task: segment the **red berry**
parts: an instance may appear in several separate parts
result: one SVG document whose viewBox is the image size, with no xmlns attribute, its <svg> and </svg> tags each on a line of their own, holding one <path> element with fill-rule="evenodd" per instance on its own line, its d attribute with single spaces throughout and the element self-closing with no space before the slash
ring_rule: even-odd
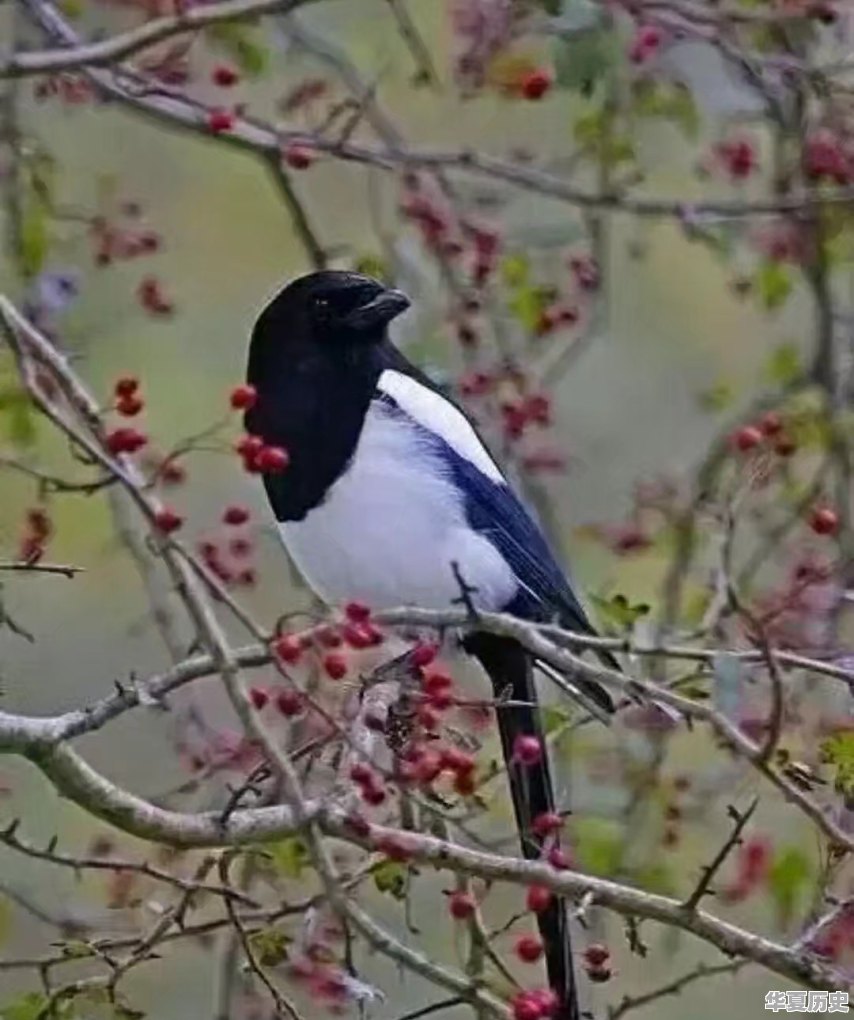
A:
<svg viewBox="0 0 854 1020">
<path fill-rule="evenodd" d="M 235 445 L 235 451 L 241 456 L 245 458 L 253 458 L 257 456 L 264 447 L 263 440 L 259 436 L 248 434 L 240 438 Z"/>
<path fill-rule="evenodd" d="M 359 650 L 365 649 L 372 646 L 374 643 L 372 634 L 373 628 L 361 626 L 351 623 L 343 625 L 342 632 L 343 641 L 352 648 Z"/>
<path fill-rule="evenodd" d="M 117 400 L 115 406 L 116 411 L 123 416 L 128 417 L 132 417 L 138 414 L 143 408 L 144 404 L 142 400 L 133 394 L 129 396 L 122 397 Z"/>
<path fill-rule="evenodd" d="M 540 1020 L 543 1015 L 540 1004 L 535 997 L 532 996 L 530 992 L 523 991 L 516 994 L 511 1002 L 512 1010 L 513 1020 Z"/>
<path fill-rule="evenodd" d="M 239 75 L 235 69 L 227 65 L 218 65 L 213 70 L 211 77 L 214 84 L 220 87 L 229 88 L 237 84 L 239 80 Z"/>
<path fill-rule="evenodd" d="M 252 687 L 249 691 L 249 697 L 253 707 L 260 712 L 267 704 L 269 700 L 269 694 L 266 689 L 259 687 Z"/>
<path fill-rule="evenodd" d="M 133 396 L 139 388 L 140 383 L 138 377 L 128 376 L 123 376 L 117 380 L 114 387 L 114 391 L 117 397 L 123 398 Z"/>
<path fill-rule="evenodd" d="M 552 900 L 552 892 L 547 887 L 538 885 L 532 885 L 528 887 L 526 895 L 526 903 L 527 909 L 535 913 L 542 913 L 548 908 Z"/>
<path fill-rule="evenodd" d="M 453 685 L 453 679 L 449 674 L 441 670 L 435 669 L 429 671 L 423 676 L 422 681 L 423 687 L 426 693 L 430 695 L 448 691 Z"/>
<path fill-rule="evenodd" d="M 477 784 L 474 774 L 470 772 L 463 772 L 461 773 L 456 773 L 454 777 L 453 784 L 454 791 L 459 795 L 465 797 L 469 797 L 473 795 L 477 788 Z"/>
<path fill-rule="evenodd" d="M 225 508 L 222 519 L 226 525 L 235 526 L 239 526 L 246 523 L 250 517 L 250 513 L 248 509 L 240 505 L 231 505 Z"/>
<path fill-rule="evenodd" d="M 361 791 L 361 796 L 364 801 L 371 806 L 380 806 L 386 799 L 386 790 L 379 786 L 364 786 Z"/>
<path fill-rule="evenodd" d="M 329 678 L 336 681 L 341 679 L 347 674 L 347 664 L 343 656 L 336 653 L 329 653 L 323 657 L 323 668 Z"/>
<path fill-rule="evenodd" d="M 598 943 L 591 943 L 584 951 L 584 957 L 585 963 L 594 966 L 600 966 L 606 962 L 610 957 L 610 951 L 604 944 Z"/>
<path fill-rule="evenodd" d="M 423 643 L 419 642 L 412 650 L 410 654 L 412 664 L 417 668 L 422 668 L 431 664 L 436 657 L 438 650 L 437 645 Z"/>
<path fill-rule="evenodd" d="M 545 988 L 530 991 L 531 998 L 537 1003 L 540 1010 L 540 1015 L 545 1018 L 554 1016 L 558 1009 L 559 1003 L 557 995 L 552 988 Z"/>
<path fill-rule="evenodd" d="M 449 747 L 441 749 L 440 756 L 440 762 L 442 769 L 454 772 L 459 775 L 473 773 L 476 763 L 474 757 L 470 754 L 455 747 Z"/>
<path fill-rule="evenodd" d="M 543 812 L 534 818 L 532 825 L 532 830 L 538 837 L 543 838 L 558 831 L 562 828 L 563 820 L 561 816 L 555 812 Z"/>
<path fill-rule="evenodd" d="M 532 735 L 521 734 L 515 738 L 513 746 L 513 760 L 521 765 L 529 767 L 536 765 L 542 760 L 542 748 L 540 740 L 536 737 Z"/>
<path fill-rule="evenodd" d="M 609 981 L 612 976 L 612 970 L 608 967 L 603 966 L 601 967 L 589 967 L 585 968 L 588 978 L 595 983 L 603 983 Z"/>
<path fill-rule="evenodd" d="M 284 448 L 276 446 L 264 446 L 260 451 L 255 459 L 258 468 L 262 473 L 273 474 L 277 474 L 282 472 L 287 468 L 290 459 L 288 453 Z"/>
<path fill-rule="evenodd" d="M 839 528 L 839 518 L 837 512 L 830 507 L 824 506 L 820 507 L 816 507 L 812 512 L 810 519 L 810 526 L 817 535 L 828 536 L 835 535 Z"/>
<path fill-rule="evenodd" d="M 540 99 L 550 88 L 552 84 L 552 77 L 545 69 L 537 69 L 524 75 L 520 83 L 520 91 L 522 96 L 526 99 L 535 101 Z"/>
<path fill-rule="evenodd" d="M 241 384 L 232 389 L 230 395 L 230 404 L 233 409 L 238 410 L 246 410 L 252 408 L 255 404 L 257 400 L 257 392 L 254 386 L 247 384 Z"/>
<path fill-rule="evenodd" d="M 306 169 L 312 165 L 316 158 L 316 151 L 310 147 L 306 145 L 291 142 L 282 147 L 282 158 L 286 165 L 292 169 L 299 170 Z"/>
<path fill-rule="evenodd" d="M 370 607 L 358 601 L 350 601 L 345 607 L 344 611 L 347 618 L 351 621 L 356 623 L 360 623 L 368 620 L 371 614 Z"/>
<path fill-rule="evenodd" d="M 515 953 L 523 962 L 532 963 L 538 960 L 542 954 L 544 946 L 542 941 L 538 936 L 529 934 L 520 936 L 517 940 L 515 946 Z"/>
<path fill-rule="evenodd" d="M 280 714 L 288 719 L 301 713 L 303 709 L 303 699 L 299 692 L 291 688 L 283 688 L 277 692 L 275 701 L 276 707 Z"/>
<path fill-rule="evenodd" d="M 454 698 L 450 691 L 446 690 L 438 690 L 428 695 L 428 705 L 438 712 L 443 712 L 450 708 L 454 703 Z"/>
<path fill-rule="evenodd" d="M 783 428 L 783 423 L 780 415 L 775 412 L 766 412 L 759 420 L 758 427 L 765 436 L 770 437 L 776 436 L 780 434 Z"/>
<path fill-rule="evenodd" d="M 147 435 L 133 428 L 127 427 L 120 427 L 109 432 L 105 439 L 108 449 L 114 454 L 138 452 L 147 442 Z"/>
<path fill-rule="evenodd" d="M 732 436 L 731 441 L 736 450 L 743 452 L 748 452 L 756 448 L 762 441 L 762 434 L 759 429 L 751 425 L 740 427 Z"/>
<path fill-rule="evenodd" d="M 355 762 L 351 767 L 349 773 L 350 778 L 357 784 L 367 786 L 375 785 L 376 776 L 373 770 L 365 762 Z"/>
<path fill-rule="evenodd" d="M 457 920 L 466 920 L 474 915 L 476 908 L 476 902 L 471 894 L 458 889 L 450 895 L 448 902 L 449 911 L 452 917 Z"/>
<path fill-rule="evenodd" d="M 155 516 L 155 523 L 158 529 L 165 534 L 170 534 L 180 529 L 184 521 L 184 517 L 171 507 L 165 506 L 156 511 Z"/>
<path fill-rule="evenodd" d="M 277 638 L 273 644 L 273 648 L 276 655 L 284 662 L 291 664 L 298 662 L 301 657 L 303 650 L 301 643 L 297 638 L 290 634 L 286 634 Z"/>
<path fill-rule="evenodd" d="M 547 857 L 548 863 L 554 868 L 558 870 L 568 870 L 571 866 L 571 858 L 560 847 L 554 846 L 549 851 Z"/>
<path fill-rule="evenodd" d="M 227 110 L 220 108 L 214 108 L 208 112 L 207 121 L 208 129 L 215 134 L 223 133 L 231 130 L 234 126 L 235 122 L 235 118 L 233 113 Z"/>
</svg>

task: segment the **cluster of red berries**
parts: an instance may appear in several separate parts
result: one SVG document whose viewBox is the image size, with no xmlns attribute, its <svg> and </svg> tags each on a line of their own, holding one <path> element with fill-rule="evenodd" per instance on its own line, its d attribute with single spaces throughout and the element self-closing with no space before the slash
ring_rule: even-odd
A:
<svg viewBox="0 0 854 1020">
<path fill-rule="evenodd" d="M 461 796 L 471 796 L 476 788 L 476 762 L 473 755 L 454 746 L 445 746 L 427 745 L 417 742 L 413 742 L 402 752 L 398 778 L 403 782 L 413 782 L 424 788 L 429 787 L 444 774 L 449 774 L 453 777 L 452 782 L 455 791 Z"/>
<path fill-rule="evenodd" d="M 247 434 L 238 441 L 235 448 L 243 463 L 244 468 L 248 473 L 279 474 L 289 466 L 290 458 L 286 450 L 282 447 L 267 444 L 258 436 Z M 257 401 L 257 392 L 251 384 L 242 384 L 233 388 L 229 398 L 232 409 L 245 411 L 251 409 Z"/>
<path fill-rule="evenodd" d="M 552 416 L 551 399 L 545 394 L 541 393 L 527 394 L 517 401 L 504 401 L 500 406 L 503 433 L 508 440 L 519 440 L 530 426 L 545 428 L 552 424 Z"/>
<path fill-rule="evenodd" d="M 292 718 L 302 713 L 305 707 L 305 701 L 301 693 L 292 686 L 281 686 L 271 690 L 267 688 L 255 686 L 249 689 L 249 697 L 253 707 L 259 712 L 271 704 L 284 718 Z"/>
<path fill-rule="evenodd" d="M 387 792 L 378 775 L 366 762 L 356 762 L 350 768 L 349 777 L 358 787 L 361 799 L 370 806 L 378 806 L 385 802 L 387 796 Z M 388 856 L 394 858 L 395 854 L 394 847 L 391 854 L 386 847 L 383 851 Z"/>
<path fill-rule="evenodd" d="M 134 417 L 142 411 L 144 403 L 139 391 L 140 384 L 138 378 L 131 376 L 124 376 L 117 380 L 114 387 L 114 407 L 117 413 L 125 417 Z"/>
<path fill-rule="evenodd" d="M 25 516 L 25 526 L 19 542 L 18 551 L 18 558 L 21 562 L 29 564 L 37 563 L 44 554 L 47 542 L 51 535 L 53 530 L 46 508 L 42 507 L 32 507 L 27 510 Z"/>
<path fill-rule="evenodd" d="M 784 420 L 775 411 L 765 412 L 756 423 L 741 426 L 730 436 L 730 446 L 739 453 L 751 453 L 767 443 L 778 456 L 789 457 L 797 450 L 797 444 L 786 428 Z"/>
<path fill-rule="evenodd" d="M 89 231 L 93 244 L 95 265 L 105 267 L 116 261 L 124 261 L 146 255 L 155 254 L 161 247 L 161 236 L 152 230 L 131 228 L 111 222 L 106 217 L 96 216 L 91 221 Z M 124 208 L 133 208 L 133 203 L 128 203 Z"/>
<path fill-rule="evenodd" d="M 249 535 L 238 530 L 249 523 L 251 517 L 249 509 L 239 504 L 232 504 L 225 507 L 220 520 L 227 530 L 223 538 L 219 541 L 209 538 L 198 543 L 197 550 L 207 568 L 224 584 L 251 587 L 257 582 L 257 573 L 251 561 L 254 548 Z"/>
<path fill-rule="evenodd" d="M 144 404 L 139 392 L 140 384 L 135 376 L 122 376 L 115 381 L 113 395 L 113 405 L 116 411 L 124 417 L 134 417 L 142 411 Z M 105 436 L 105 443 L 109 451 L 114 454 L 135 454 L 148 444 L 148 436 L 139 429 L 128 426 L 120 426 L 108 431 Z"/>
</svg>

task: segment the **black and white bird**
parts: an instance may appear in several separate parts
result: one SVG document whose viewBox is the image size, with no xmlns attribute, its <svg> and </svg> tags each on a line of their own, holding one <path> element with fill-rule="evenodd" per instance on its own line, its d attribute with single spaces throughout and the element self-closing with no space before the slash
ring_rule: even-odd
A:
<svg viewBox="0 0 854 1020">
<path fill-rule="evenodd" d="M 462 577 L 478 610 L 506 612 L 533 621 L 557 620 L 568 629 L 592 633 L 591 625 L 537 525 L 513 491 L 467 416 L 391 344 L 387 325 L 410 305 L 406 295 L 360 273 L 322 270 L 292 281 L 264 308 L 252 332 L 247 377 L 258 398 L 245 417 L 247 431 L 289 451 L 289 469 L 262 479 L 286 549 L 312 590 L 330 605 L 357 600 L 375 609 L 409 605 L 443 610 L 458 602 Z M 548 760 L 522 774 L 510 761 L 519 735 L 543 736 L 539 713 L 533 706 L 498 710 L 499 728 L 523 850 L 531 859 L 540 856 L 542 842 L 532 833 L 532 819 L 556 806 Z M 536 695 L 531 657 L 518 642 L 482 632 L 468 635 L 462 647 L 481 662 L 498 696 L 533 705 Z M 539 917 L 550 983 L 563 1004 L 563 1020 L 577 1020 L 578 1010 L 566 912 L 563 903 L 556 901 Z M 600 686 L 575 678 L 570 680 L 582 701 L 600 713 L 613 712 L 612 700 Z"/>
</svg>

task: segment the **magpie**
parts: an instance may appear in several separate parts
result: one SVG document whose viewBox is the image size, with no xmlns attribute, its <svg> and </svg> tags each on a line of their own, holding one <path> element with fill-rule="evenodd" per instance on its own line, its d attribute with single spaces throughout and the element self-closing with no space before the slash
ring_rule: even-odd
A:
<svg viewBox="0 0 854 1020">
<path fill-rule="evenodd" d="M 311 589 L 329 605 L 357 600 L 377 609 L 409 605 L 443 610 L 459 602 L 462 585 L 473 609 L 505 612 L 529 621 L 558 621 L 569 629 L 593 634 L 591 625 L 542 533 L 513 490 L 467 415 L 390 342 L 386 327 L 411 304 L 405 294 L 356 272 L 324 270 L 291 281 L 269 302 L 256 321 L 249 347 L 247 381 L 256 389 L 256 402 L 245 414 L 246 431 L 289 452 L 287 471 L 262 478 L 285 548 Z M 531 860 L 542 855 L 543 843 L 534 831 L 533 819 L 556 808 L 548 758 L 523 770 L 512 758 L 519 735 L 544 736 L 529 653 L 516 640 L 476 631 L 462 640 L 465 651 L 476 658 L 490 678 L 497 699 L 509 698 L 522 705 L 496 711 L 523 853 Z M 555 899 L 538 918 L 550 984 L 561 1000 L 561 1020 L 578 1020 L 579 1012 L 565 904 Z M 600 714 L 614 712 L 612 700 L 602 687 L 578 677 L 568 679 L 581 700 Z"/>
</svg>

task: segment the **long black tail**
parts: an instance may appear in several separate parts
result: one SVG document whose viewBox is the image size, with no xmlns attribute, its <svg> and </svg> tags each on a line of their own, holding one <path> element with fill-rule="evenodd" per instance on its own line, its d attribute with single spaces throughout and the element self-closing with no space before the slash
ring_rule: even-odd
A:
<svg viewBox="0 0 854 1020">
<path fill-rule="evenodd" d="M 542 841 L 533 833 L 532 822 L 540 813 L 555 811 L 555 800 L 550 768 L 545 755 L 540 765 L 523 769 L 512 763 L 514 742 L 519 735 L 534 735 L 542 742 L 543 734 L 539 712 L 531 707 L 498 709 L 497 716 L 505 761 L 508 767 L 509 783 L 524 857 L 537 860 L 542 850 Z M 465 639 L 464 648 L 479 660 L 491 680 L 495 694 L 531 704 L 537 702 L 530 655 L 515 640 L 476 632 Z M 548 979 L 561 1004 L 560 1020 L 580 1020 L 580 1010 L 573 966 L 568 917 L 564 900 L 553 899 L 549 908 L 538 916 L 539 931 L 544 943 Z"/>
</svg>

